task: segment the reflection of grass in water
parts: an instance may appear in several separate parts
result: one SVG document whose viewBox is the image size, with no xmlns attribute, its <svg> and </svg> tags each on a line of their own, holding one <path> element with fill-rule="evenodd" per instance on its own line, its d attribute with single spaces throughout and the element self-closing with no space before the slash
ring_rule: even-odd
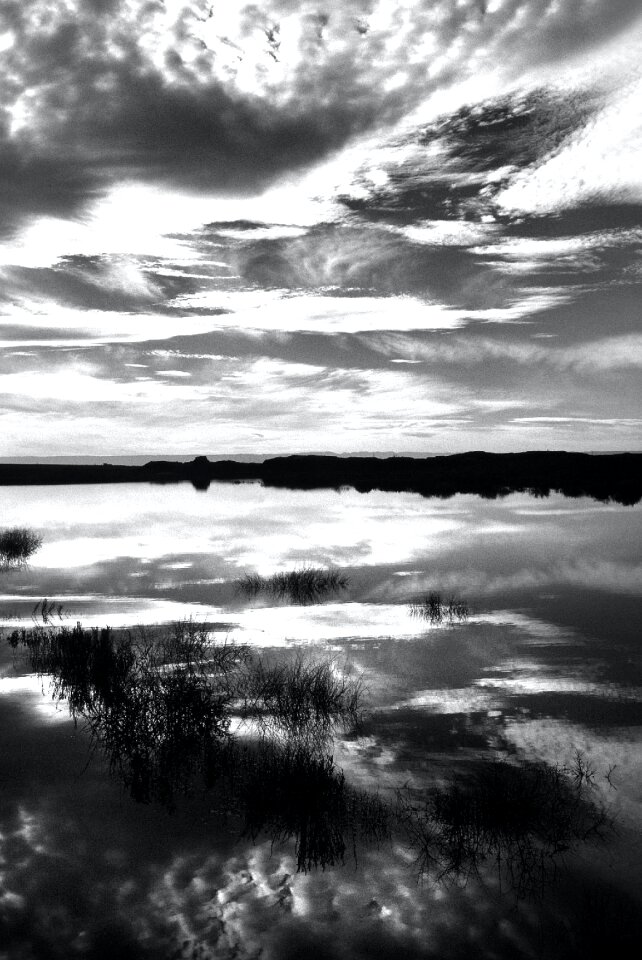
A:
<svg viewBox="0 0 642 960">
<path fill-rule="evenodd" d="M 360 717 L 360 684 L 329 664 L 307 663 L 299 657 L 294 664 L 268 665 L 242 645 L 212 643 L 206 630 L 189 620 L 162 632 L 141 628 L 133 634 L 116 634 L 108 629 L 48 628 L 14 631 L 9 643 L 26 647 L 32 668 L 42 675 L 51 675 L 54 697 L 67 700 L 72 717 L 85 720 L 95 740 L 107 753 L 112 769 L 119 775 L 135 799 L 146 802 L 156 799 L 171 806 L 175 792 L 188 790 L 211 757 L 227 741 L 233 713 L 247 720 L 257 720 L 260 728 L 274 736 L 297 737 L 313 746 L 326 741 L 337 722 L 348 729 Z"/>
<path fill-rule="evenodd" d="M 247 574 L 237 582 L 238 591 L 249 598 L 263 594 L 279 600 L 288 600 L 298 604 L 313 603 L 332 593 L 345 589 L 349 583 L 349 578 L 337 570 L 304 566 L 291 571 L 277 573 L 266 577 L 256 574 Z"/>
<path fill-rule="evenodd" d="M 593 795 L 594 773 L 578 753 L 573 767 L 551 766 L 543 762 L 480 761 L 468 776 L 463 776 L 449 786 L 421 793 L 407 789 L 398 793 L 398 811 L 416 855 L 420 874 L 430 873 L 447 880 L 464 880 L 479 875 L 483 866 L 489 863 L 496 865 L 500 879 L 505 878 L 517 897 L 533 892 L 555 877 L 560 857 L 591 837 L 602 838 L 612 825 L 606 811 Z"/>
<path fill-rule="evenodd" d="M 360 685 L 328 663 L 307 663 L 299 656 L 293 664 L 266 664 L 243 646 L 212 644 L 206 630 L 189 621 L 160 634 L 143 627 L 129 635 L 81 627 L 14 631 L 10 638 L 12 646 L 25 645 L 33 668 L 42 675 L 51 674 L 54 696 L 67 699 L 73 718 L 84 720 L 95 744 L 104 750 L 112 770 L 138 802 L 158 801 L 173 809 L 177 793 L 192 791 L 198 783 L 223 795 L 222 806 L 241 815 L 243 833 L 255 839 L 264 832 L 278 842 L 294 837 L 298 869 L 304 871 L 341 862 L 351 840 L 355 852 L 357 839 L 382 837 L 387 829 L 386 808 L 373 797 L 348 789 L 327 748 L 335 724 L 349 728 L 360 716 Z M 245 719 L 258 721 L 259 738 L 250 742 L 236 740 L 230 733 L 231 717 L 238 712 Z"/>
<path fill-rule="evenodd" d="M 56 618 L 62 622 L 63 616 L 63 604 L 55 601 L 48 601 L 46 597 L 35 605 L 32 612 L 32 619 L 35 622 L 41 620 L 43 624 L 48 625 L 52 624 Z"/>
<path fill-rule="evenodd" d="M 227 645 L 206 651 L 205 638 L 197 629 L 179 627 L 156 639 L 142 632 L 136 637 L 116 635 L 109 629 L 85 630 L 79 624 L 74 628 L 22 630 L 13 632 L 9 642 L 26 646 L 32 667 L 40 674 L 51 674 L 54 697 L 67 700 L 72 717 L 84 719 L 96 745 L 103 747 L 113 772 L 118 774 L 134 799 L 144 802 L 156 800 L 171 806 L 177 791 L 188 789 L 194 769 L 200 764 L 214 741 L 226 735 L 230 720 L 225 692 L 210 680 L 210 673 L 224 672 L 243 655 Z"/>
<path fill-rule="evenodd" d="M 329 754 L 319 745 L 312 745 L 309 740 L 293 737 L 277 742 L 269 736 L 249 743 L 232 743 L 224 755 L 216 757 L 210 773 L 210 786 L 219 796 L 219 803 L 241 817 L 241 833 L 255 840 L 265 834 L 276 844 L 294 838 L 297 870 L 303 872 L 343 863 L 349 851 L 356 859 L 358 842 L 381 842 L 389 836 L 391 823 L 389 806 L 376 795 L 351 788 Z"/>
<path fill-rule="evenodd" d="M 469 609 L 466 602 L 453 596 L 443 601 L 440 594 L 434 592 L 410 604 L 410 616 L 428 621 L 432 624 L 440 624 L 445 621 L 451 623 L 457 621 L 462 622 L 468 619 Z"/>
<path fill-rule="evenodd" d="M 331 661 L 307 662 L 299 653 L 292 662 L 270 664 L 256 657 L 249 662 L 240 683 L 243 715 L 256 720 L 266 730 L 281 726 L 288 734 L 301 735 L 308 731 L 327 733 L 339 719 L 345 728 L 358 727 L 361 716 L 362 688 L 360 681 L 351 678 Z"/>
<path fill-rule="evenodd" d="M 193 793 L 199 784 L 212 792 L 219 808 L 240 818 L 241 833 L 254 839 L 265 833 L 275 841 L 294 839 L 298 870 L 305 871 L 342 862 L 348 849 L 356 855 L 357 842 L 377 842 L 403 832 L 415 853 L 419 871 L 445 881 L 479 876 L 485 864 L 492 863 L 519 896 L 550 880 L 562 855 L 590 836 L 601 836 L 608 825 L 607 815 L 592 793 L 593 773 L 579 757 L 571 770 L 532 762 L 513 763 L 480 761 L 471 772 L 447 787 L 426 792 L 409 787 L 399 791 L 396 805 L 347 784 L 331 753 L 333 731 L 340 725 L 348 729 L 360 720 L 361 686 L 330 663 L 305 662 L 300 656 L 290 663 L 268 663 L 241 645 L 212 643 L 206 629 L 188 620 L 163 631 L 141 628 L 133 634 L 62 627 L 13 631 L 9 643 L 24 646 L 35 671 L 51 677 L 55 697 L 67 699 L 72 717 L 85 721 L 95 746 L 104 750 L 111 768 L 138 802 L 158 801 L 172 809 L 179 793 Z M 254 722 L 255 737 L 235 737 L 230 730 L 234 715 Z"/>
<path fill-rule="evenodd" d="M 24 564 L 42 545 L 42 537 L 32 530 L 22 527 L 15 527 L 0 531 L 0 565 L 6 565 L 10 566 Z"/>
</svg>

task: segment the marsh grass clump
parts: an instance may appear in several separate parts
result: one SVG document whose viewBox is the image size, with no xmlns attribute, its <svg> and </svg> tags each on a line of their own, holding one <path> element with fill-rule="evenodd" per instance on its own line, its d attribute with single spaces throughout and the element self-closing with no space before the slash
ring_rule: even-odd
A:
<svg viewBox="0 0 642 960">
<path fill-rule="evenodd" d="M 305 871 L 342 862 L 350 844 L 355 852 L 358 839 L 384 838 L 388 829 L 387 808 L 374 797 L 349 789 L 329 750 L 334 725 L 357 723 L 360 712 L 360 686 L 332 663 L 308 662 L 298 656 L 293 663 L 267 664 L 242 646 L 212 643 L 208 631 L 192 621 L 182 621 L 162 631 L 145 627 L 128 633 L 99 629 L 37 627 L 13 632 L 8 640 L 15 649 L 22 645 L 37 673 L 50 677 L 54 698 L 67 700 L 72 717 L 85 723 L 94 746 L 105 754 L 110 768 L 137 802 L 159 802 L 173 810 L 179 793 L 193 792 L 198 785 L 219 795 L 220 806 L 241 820 L 241 833 L 254 839 L 265 833 L 275 842 L 294 840 L 298 870 Z M 258 735 L 238 738 L 229 733 L 232 716 L 254 721 Z"/>
<path fill-rule="evenodd" d="M 223 678 L 251 659 L 251 652 L 247 646 L 228 642 L 213 642 L 208 628 L 191 618 L 171 623 L 162 629 L 140 626 L 127 634 L 129 641 L 151 668 L 159 672 L 172 670 L 193 674 L 206 674 L 211 677 Z"/>
<path fill-rule="evenodd" d="M 326 736 L 338 725 L 345 730 L 359 727 L 362 711 L 362 683 L 351 677 L 331 660 L 309 661 L 299 654 L 291 661 L 270 664 L 261 658 L 250 660 L 240 678 L 239 691 L 242 701 L 241 712 L 243 717 L 255 720 L 263 729 L 282 730 L 289 735 Z"/>
<path fill-rule="evenodd" d="M 18 566 L 26 563 L 29 559 L 42 545 L 43 538 L 33 530 L 23 527 L 0 530 L 0 565 L 11 566 Z"/>
<path fill-rule="evenodd" d="M 343 772 L 337 770 L 331 755 L 318 753 L 305 744 L 294 742 L 281 745 L 263 741 L 256 750 L 247 750 L 244 764 L 238 766 L 242 773 L 238 798 L 243 814 L 243 832 L 255 841 L 261 833 L 271 836 L 273 842 L 283 842 L 294 837 L 298 872 L 307 872 L 318 865 L 323 868 L 343 862 L 347 846 L 344 827 L 346 786 Z"/>
<path fill-rule="evenodd" d="M 237 582 L 238 592 L 248 597 L 265 595 L 281 601 L 286 600 L 303 605 L 317 602 L 330 594 L 346 589 L 349 583 L 349 578 L 338 570 L 305 566 L 291 571 L 281 572 L 265 577 L 258 574 L 247 574 Z"/>
<path fill-rule="evenodd" d="M 110 768 L 118 775 L 135 799 L 146 803 L 155 799 L 171 807 L 176 793 L 189 791 L 227 744 L 233 715 L 254 723 L 264 739 L 270 737 L 284 743 L 294 739 L 317 752 L 339 724 L 348 730 L 360 720 L 361 685 L 331 663 L 308 663 L 298 657 L 293 663 L 267 664 L 246 647 L 228 643 L 213 643 L 206 628 L 192 621 L 183 621 L 163 630 L 144 628 L 131 632 L 91 629 L 41 626 L 14 631 L 8 639 L 13 648 L 24 647 L 33 669 L 41 676 L 49 676 L 54 699 L 67 701 L 73 720 L 83 722 L 109 759 Z"/>
<path fill-rule="evenodd" d="M 439 593 L 433 592 L 410 604 L 410 616 L 428 621 L 434 625 L 445 623 L 465 622 L 469 615 L 469 609 L 466 602 L 452 595 L 445 601 Z"/>
<path fill-rule="evenodd" d="M 206 631 L 187 621 L 156 637 L 143 629 L 134 634 L 116 633 L 107 628 L 85 630 L 81 626 L 14 631 L 8 639 L 14 649 L 21 645 L 26 649 L 32 668 L 42 676 L 50 676 L 53 697 L 66 700 L 74 721 L 82 720 L 90 731 L 94 745 L 103 748 L 112 771 L 116 772 L 135 800 L 143 802 L 159 801 L 172 808 L 176 792 L 187 792 L 214 743 L 226 737 L 230 722 L 231 693 L 219 677 L 236 668 L 247 652 L 232 645 L 212 646 Z"/>
<path fill-rule="evenodd" d="M 168 628 L 141 628 L 134 632 L 45 626 L 13 631 L 8 640 L 14 648 L 23 647 L 34 670 L 51 681 L 54 697 L 66 700 L 72 717 L 86 726 L 94 749 L 102 749 L 111 770 L 137 802 L 159 802 L 172 811 L 180 795 L 193 795 L 199 789 L 208 791 L 217 810 L 239 821 L 241 833 L 254 839 L 266 834 L 274 842 L 294 841 L 297 869 L 302 872 L 343 862 L 350 850 L 356 859 L 358 844 L 405 836 L 415 853 L 418 871 L 442 881 L 463 882 L 493 866 L 518 896 L 533 892 L 554 876 L 559 859 L 583 841 L 607 833 L 609 818 L 594 794 L 594 772 L 579 754 L 569 768 L 540 763 L 479 760 L 447 786 L 428 790 L 406 787 L 398 792 L 396 803 L 350 786 L 332 758 L 333 733 L 342 726 L 346 731 L 358 726 L 361 714 L 362 685 L 331 661 L 315 661 L 300 656 L 271 663 L 241 645 L 214 643 L 206 627 L 185 620 Z M 232 718 L 247 722 L 245 730 L 232 731 Z"/>
<path fill-rule="evenodd" d="M 84 712 L 93 711 L 97 705 L 107 706 L 121 698 L 130 681 L 136 658 L 133 650 L 124 638 L 115 636 L 109 628 L 85 630 L 78 624 L 72 629 L 65 626 L 59 629 L 39 627 L 29 630 L 14 630 L 8 641 L 14 649 L 20 644 L 26 649 L 32 669 L 41 676 L 50 675 L 53 698 L 58 700 L 67 699 L 71 716 L 77 720 Z"/>
<path fill-rule="evenodd" d="M 420 874 L 431 872 L 440 880 L 465 881 L 479 874 L 485 864 L 494 864 L 500 877 L 518 897 L 535 892 L 555 876 L 560 857 L 591 837 L 602 838 L 611 827 L 605 806 L 594 797 L 594 773 L 578 753 L 574 766 L 569 767 L 536 762 L 480 761 L 473 770 L 450 785 L 417 796 L 406 790 L 398 794 L 398 812 L 416 856 Z"/>
</svg>

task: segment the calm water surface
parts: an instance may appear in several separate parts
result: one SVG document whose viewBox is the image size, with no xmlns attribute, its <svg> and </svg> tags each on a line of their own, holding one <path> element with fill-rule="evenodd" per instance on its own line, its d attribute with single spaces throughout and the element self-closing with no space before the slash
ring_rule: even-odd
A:
<svg viewBox="0 0 642 960">
<path fill-rule="evenodd" d="M 43 534 L 44 544 L 27 568 L 0 572 L 0 615 L 7 634 L 15 625 L 33 625 L 34 609 L 44 598 L 62 605 L 62 623 L 104 626 L 165 622 L 189 616 L 210 624 L 214 635 L 263 648 L 273 657 L 330 655 L 364 681 L 368 711 L 361 735 L 338 738 L 333 755 L 350 783 L 387 797 L 400 788 L 439 785 L 480 757 L 507 757 L 570 764 L 578 749 L 595 770 L 596 789 L 617 821 L 611 839 L 567 853 L 558 877 L 540 896 L 519 901 L 502 891 L 492 868 L 468 884 L 442 884 L 418 877 L 413 850 L 398 840 L 365 847 L 339 867 L 298 874 L 291 844 L 244 838 L 216 814 L 206 796 L 184 802 L 175 813 L 132 802 L 63 705 L 53 704 L 47 687 L 3 641 L 0 659 L 0 920 L 9 946 L 0 957 L 409 957 L 580 957 L 637 949 L 642 898 L 642 662 L 639 630 L 642 619 L 641 509 L 557 496 L 539 500 L 519 493 L 494 502 L 467 495 L 438 501 L 410 494 L 272 490 L 256 484 L 214 484 L 204 493 L 182 484 L 3 489 L 1 526 L 29 525 Z M 336 567 L 349 576 L 349 587 L 320 604 L 301 606 L 241 596 L 234 581 L 248 573 L 268 574 L 311 564 Z M 433 625 L 409 616 L 409 602 L 433 590 L 466 599 L 471 614 L 465 623 Z"/>
</svg>

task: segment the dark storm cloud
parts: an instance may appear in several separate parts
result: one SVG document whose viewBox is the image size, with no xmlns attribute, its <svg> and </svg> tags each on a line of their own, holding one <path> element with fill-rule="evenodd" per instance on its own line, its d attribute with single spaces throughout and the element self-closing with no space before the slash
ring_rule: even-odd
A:
<svg viewBox="0 0 642 960">
<path fill-rule="evenodd" d="M 235 37 L 216 30 L 205 43 L 203 25 L 221 18 L 217 7 L 204 2 L 168 12 L 163 4 L 102 0 L 70 6 L 33 0 L 3 4 L 0 27 L 11 40 L 3 53 L 2 90 L 0 94 L 0 205 L 5 232 L 31 213 L 74 216 L 85 201 L 119 179 L 131 178 L 207 192 L 257 192 L 282 174 L 315 163 L 362 132 L 397 121 L 434 90 L 466 75 L 473 54 L 494 62 L 500 56 L 518 72 L 533 64 L 578 53 L 618 33 L 640 10 L 633 0 L 573 3 L 571 9 L 547 0 L 509 0 L 490 12 L 483 3 L 452 4 L 449 0 L 389 5 L 356 0 L 326 11 L 311 3 L 264 2 L 244 5 L 238 12 Z M 255 85 L 243 85 L 238 74 L 254 56 Z M 470 121 L 463 115 L 445 132 L 456 140 Z M 282 22 L 298 22 L 297 39 L 286 42 Z M 505 129 L 521 137 L 519 120 L 493 120 Z M 536 107 L 541 125 L 554 123 L 544 108 Z M 287 63 L 286 74 L 271 76 L 267 68 Z M 427 38 L 436 49 L 431 58 L 421 53 Z M 442 54 L 445 63 L 430 75 L 426 72 Z M 234 51 L 231 66 L 224 63 L 221 50 Z M 492 142 L 479 149 L 496 152 Z"/>
<path fill-rule="evenodd" d="M 285 105 L 234 91 L 206 71 L 212 66 L 204 50 L 201 64 L 187 68 L 176 50 L 163 67 L 150 62 L 137 41 L 145 40 L 145 27 L 162 6 L 143 3 L 138 24 L 119 24 L 113 19 L 121 4 L 96 3 L 91 11 L 81 6 L 75 13 L 37 3 L 11 4 L 3 11 L 4 26 L 16 37 L 12 48 L 5 54 L 8 80 L 0 104 L 4 117 L 0 131 L 0 203 L 5 231 L 10 229 L 26 214 L 76 215 L 82 203 L 121 177 L 164 182 L 198 191 L 257 192 L 279 174 L 315 162 L 356 133 L 402 108 L 402 98 L 395 93 L 383 98 L 365 93 L 356 99 L 321 96 L 298 103 L 296 89 Z M 175 25 L 174 47 L 186 39 L 193 44 L 187 7 L 182 21 Z M 27 110 L 29 117 L 11 133 L 11 110 Z"/>
<path fill-rule="evenodd" d="M 532 164 L 543 155 L 560 146 L 566 137 L 586 123 L 595 108 L 595 98 L 586 93 L 563 96 L 541 89 L 521 95 L 506 96 L 478 104 L 464 106 L 450 116 L 438 120 L 425 128 L 418 141 L 421 146 L 430 147 L 434 142 L 446 148 L 449 158 L 458 160 L 465 168 L 477 171 L 490 170 L 507 165 L 523 166 Z"/>
<path fill-rule="evenodd" d="M 360 188 L 355 195 L 345 195 L 342 199 L 347 208 L 369 219 L 404 225 L 427 219 L 478 219 L 483 215 L 499 216 L 494 204 L 494 197 L 507 183 L 516 170 L 527 168 L 558 149 L 570 135 L 583 127 L 599 106 L 597 95 L 585 92 L 564 97 L 542 89 L 524 94 L 515 94 L 464 106 L 452 114 L 446 115 L 395 144 L 398 150 L 413 148 L 410 159 L 382 164 L 389 180 L 385 185 L 373 188 L 368 182 L 367 169 L 355 183 Z"/>
<path fill-rule="evenodd" d="M 15 145 L 5 143 L 0 131 L 0 239 L 13 233 L 23 220 L 33 215 L 42 215 L 72 217 L 79 215 L 87 201 L 99 194 L 101 186 L 105 184 L 105 177 L 90 165 L 74 165 L 63 158 L 23 156 Z"/>
</svg>

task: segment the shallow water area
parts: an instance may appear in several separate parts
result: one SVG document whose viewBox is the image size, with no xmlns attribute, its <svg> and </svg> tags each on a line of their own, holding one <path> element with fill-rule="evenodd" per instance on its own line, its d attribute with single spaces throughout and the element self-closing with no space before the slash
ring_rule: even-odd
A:
<svg viewBox="0 0 642 960">
<path fill-rule="evenodd" d="M 47 678 L 34 675 L 24 657 L 3 641 L 0 653 L 0 850 L 3 857 L 0 914 L 10 957 L 62 956 L 211 957 L 587 957 L 611 948 L 622 957 L 638 943 L 642 880 L 642 661 L 638 636 L 642 613 L 641 508 L 554 495 L 541 499 L 518 493 L 494 501 L 463 495 L 441 500 L 406 494 L 276 490 L 253 484 L 212 484 L 206 492 L 179 486 L 126 485 L 3 489 L 3 527 L 30 525 L 43 536 L 43 546 L 24 567 L 0 571 L 0 614 L 7 637 L 15 627 L 112 626 L 165 623 L 191 617 L 217 642 L 246 643 L 275 663 L 325 659 L 363 684 L 365 716 L 359 733 L 339 730 L 330 750 L 348 785 L 392 803 L 401 789 L 422 791 L 472 771 L 487 760 L 573 765 L 579 751 L 593 773 L 594 793 L 616 820 L 618 830 L 560 855 L 557 874 L 535 895 L 517 899 L 489 863 L 466 882 L 442 882 L 417 870 L 417 852 L 402 831 L 375 843 L 361 839 L 322 871 L 297 872 L 293 836 L 273 845 L 273 835 L 246 835 L 219 795 L 200 789 L 180 800 L 175 811 L 132 800 L 83 726 L 70 719 L 65 699 L 54 702 Z M 262 594 L 249 598 L 238 586 L 243 577 L 314 566 L 339 570 L 349 581 L 317 603 L 299 604 Z M 411 615 L 410 604 L 433 592 L 467 602 L 467 618 L 431 622 Z"/>
</svg>

